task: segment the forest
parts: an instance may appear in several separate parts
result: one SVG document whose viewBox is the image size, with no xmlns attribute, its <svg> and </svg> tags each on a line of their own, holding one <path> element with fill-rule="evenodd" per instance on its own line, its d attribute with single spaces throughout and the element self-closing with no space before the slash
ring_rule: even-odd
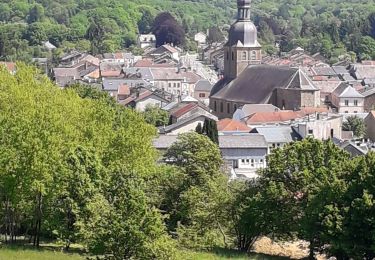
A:
<svg viewBox="0 0 375 260">
<path fill-rule="evenodd" d="M 126 49 L 134 50 L 134 46 L 137 34 L 150 32 L 155 17 L 161 12 L 170 12 L 177 20 L 183 28 L 187 36 L 185 47 L 191 50 L 195 48 L 192 40 L 194 33 L 207 30 L 211 27 L 218 27 L 225 33 L 236 14 L 236 0 L 151 0 L 32 0 L 16 0 L 12 1 L 0 0 L 0 60 L 15 60 L 30 61 L 32 57 L 43 57 L 48 54 L 40 47 L 42 42 L 49 40 L 62 51 L 73 48 L 98 53 L 110 52 Z M 359 60 L 375 58 L 375 7 L 374 0 L 350 0 L 346 1 L 338 0 L 320 1 L 304 0 L 283 0 L 279 1 L 265 0 L 254 0 L 252 6 L 252 18 L 258 28 L 260 38 L 265 52 L 271 55 L 279 54 L 279 50 L 274 46 L 277 42 L 282 53 L 299 46 L 312 53 L 321 52 L 332 64 L 343 59 Z"/>
<path fill-rule="evenodd" d="M 152 141 L 156 136 L 156 128 L 145 121 L 156 123 L 160 115 L 145 115 L 119 105 L 105 93 L 86 86 L 75 85 L 62 90 L 34 68 L 19 63 L 17 73 L 13 76 L 4 68 L 0 68 L 0 205 L 0 238 L 3 243 L 34 245 L 37 249 L 43 240 L 55 241 L 68 253 L 73 244 L 80 245 L 88 256 L 103 256 L 107 259 L 181 259 L 178 254 L 184 250 L 208 251 L 218 247 L 248 252 L 259 237 L 267 236 L 277 241 L 291 241 L 301 239 L 309 242 L 309 259 L 314 259 L 319 252 L 342 259 L 374 259 L 375 252 L 375 153 L 371 152 L 364 156 L 352 158 L 329 140 L 324 142 L 310 138 L 275 149 L 267 158 L 267 167 L 259 172 L 260 177 L 255 182 L 231 181 L 223 171 L 223 161 L 217 144 L 210 140 L 207 126 L 197 132 L 182 134 L 168 150 L 162 153 L 153 148 Z"/>
</svg>

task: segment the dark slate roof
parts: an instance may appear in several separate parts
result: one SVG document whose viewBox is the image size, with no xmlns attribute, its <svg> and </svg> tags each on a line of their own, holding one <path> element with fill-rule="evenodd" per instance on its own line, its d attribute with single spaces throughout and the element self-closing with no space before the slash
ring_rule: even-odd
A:
<svg viewBox="0 0 375 260">
<path fill-rule="evenodd" d="M 204 79 L 200 80 L 196 83 L 195 87 L 195 91 L 203 91 L 210 92 L 213 86 L 212 85 L 208 80 L 202 80 Z"/>
<path fill-rule="evenodd" d="M 286 66 L 256 65 L 250 65 L 235 79 L 229 82 L 224 79 L 218 82 L 214 87 L 211 93 L 211 97 L 224 100 L 254 104 L 267 103 L 274 89 L 278 88 L 291 89 L 311 90 L 313 91 L 318 90 L 313 84 L 306 74 L 301 70 L 297 68 L 293 68 Z"/>
<path fill-rule="evenodd" d="M 336 88 L 332 94 L 335 96 L 340 97 L 356 98 L 360 98 L 364 96 L 362 95 L 355 89 L 347 83 L 345 82 L 343 82 Z"/>
<path fill-rule="evenodd" d="M 292 127 L 288 126 L 274 126 L 270 127 L 258 127 L 251 132 L 258 133 L 264 136 L 267 142 L 272 143 L 289 143 L 295 141 L 301 140 L 302 139 L 300 135 L 293 130 Z"/>
</svg>

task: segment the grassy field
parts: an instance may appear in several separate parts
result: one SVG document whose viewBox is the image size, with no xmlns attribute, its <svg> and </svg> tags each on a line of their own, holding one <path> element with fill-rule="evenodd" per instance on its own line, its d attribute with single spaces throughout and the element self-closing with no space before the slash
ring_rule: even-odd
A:
<svg viewBox="0 0 375 260">
<path fill-rule="evenodd" d="M 70 254 L 48 250 L 34 250 L 25 248 L 17 247 L 10 247 L 12 248 L 6 247 L 7 248 L 1 247 L 0 250 L 0 260 L 82 260 L 86 259 L 78 254 Z"/>
<path fill-rule="evenodd" d="M 85 257 L 77 253 L 64 253 L 57 250 L 54 251 L 52 248 L 48 247 L 38 250 L 27 247 L 17 246 L 0 246 L 0 260 L 85 260 Z M 179 259 L 184 260 L 225 260 L 229 259 L 238 260 L 279 260 L 284 258 L 273 257 L 260 255 L 248 255 L 234 251 L 220 249 L 222 250 L 216 250 L 213 252 L 198 252 L 186 251 L 180 252 Z"/>
</svg>

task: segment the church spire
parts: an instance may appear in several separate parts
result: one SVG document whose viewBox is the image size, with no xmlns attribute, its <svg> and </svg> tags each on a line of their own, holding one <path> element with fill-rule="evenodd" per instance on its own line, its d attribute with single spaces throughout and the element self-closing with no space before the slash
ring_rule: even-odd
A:
<svg viewBox="0 0 375 260">
<path fill-rule="evenodd" d="M 251 0 L 237 0 L 238 14 L 238 20 L 241 21 L 246 20 L 250 20 L 250 12 Z"/>
</svg>

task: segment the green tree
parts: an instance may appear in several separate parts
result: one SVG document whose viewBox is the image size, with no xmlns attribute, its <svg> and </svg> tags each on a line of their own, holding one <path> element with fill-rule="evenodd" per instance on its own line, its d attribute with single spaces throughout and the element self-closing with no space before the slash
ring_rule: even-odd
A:
<svg viewBox="0 0 375 260">
<path fill-rule="evenodd" d="M 344 179 L 347 174 L 347 163 L 350 155 L 343 151 L 330 141 L 323 142 L 309 138 L 302 141 L 293 143 L 285 146 L 281 149 L 276 149 L 268 158 L 268 166 L 261 174 L 259 181 L 260 189 L 259 195 L 261 206 L 262 215 L 266 224 L 264 232 L 280 238 L 286 237 L 290 238 L 295 236 L 310 242 L 310 249 L 309 258 L 313 259 L 316 252 L 323 250 L 325 244 L 329 241 L 327 237 L 328 231 L 323 225 L 331 216 L 331 212 L 327 212 L 329 207 L 334 207 L 337 199 L 341 197 L 342 193 L 345 189 L 345 184 Z"/>
<path fill-rule="evenodd" d="M 349 116 L 343 123 L 343 130 L 346 131 L 353 131 L 354 136 L 355 136 L 358 138 L 360 138 L 364 136 L 365 132 L 365 125 L 364 120 L 360 118 L 357 116 Z"/>
<path fill-rule="evenodd" d="M 214 143 L 219 144 L 218 133 L 216 121 L 211 119 L 205 119 L 202 130 L 202 134 L 205 135 L 211 139 Z"/>
<path fill-rule="evenodd" d="M 169 116 L 168 112 L 160 108 L 159 106 L 155 105 L 147 105 L 144 112 L 142 113 L 144 118 L 146 122 L 157 127 L 164 126 L 168 125 L 169 120 Z"/>
</svg>

